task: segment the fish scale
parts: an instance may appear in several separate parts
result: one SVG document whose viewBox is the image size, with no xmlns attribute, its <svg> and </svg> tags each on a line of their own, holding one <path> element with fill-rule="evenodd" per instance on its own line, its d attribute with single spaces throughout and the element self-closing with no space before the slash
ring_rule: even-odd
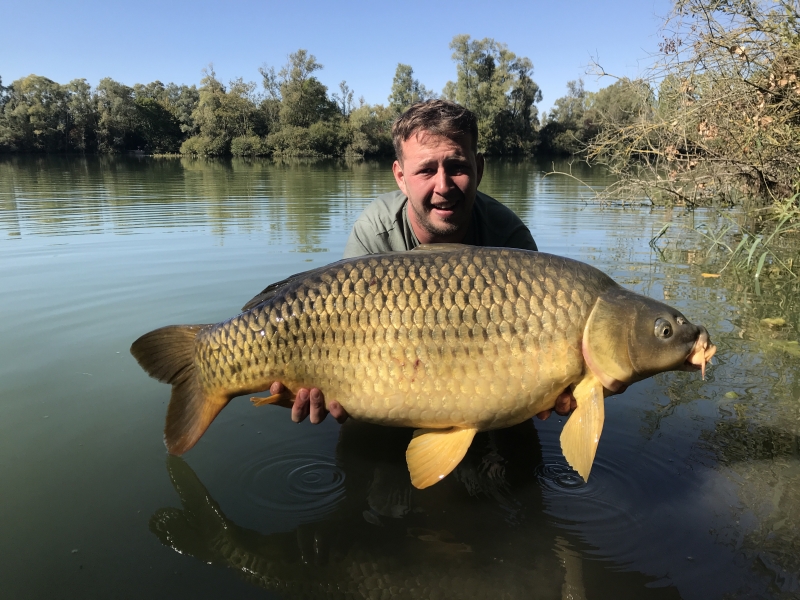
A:
<svg viewBox="0 0 800 600">
<path fill-rule="evenodd" d="M 476 423 L 481 429 L 502 427 L 537 413 L 584 370 L 579 348 L 583 327 L 596 295 L 614 282 L 565 258 L 536 254 L 511 257 L 511 250 L 485 248 L 479 255 L 472 250 L 436 254 L 412 253 L 363 258 L 309 273 L 261 305 L 199 334 L 195 347 L 206 391 L 264 389 L 277 379 L 292 391 L 305 386 L 323 388 L 327 401 L 339 401 L 353 417 L 383 424 L 438 428 Z"/>
</svg>

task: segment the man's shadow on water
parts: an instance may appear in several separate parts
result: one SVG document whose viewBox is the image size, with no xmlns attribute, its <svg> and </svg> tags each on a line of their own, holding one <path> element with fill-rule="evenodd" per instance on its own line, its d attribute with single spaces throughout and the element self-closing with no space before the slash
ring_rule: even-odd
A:
<svg viewBox="0 0 800 600">
<path fill-rule="evenodd" d="M 422 491 L 412 488 L 404 457 L 413 431 L 349 421 L 342 427 L 336 452 L 337 462 L 345 473 L 343 498 L 331 515 L 288 532 L 264 534 L 231 523 L 189 466 L 180 458 L 168 457 L 167 469 L 183 508 L 161 508 L 150 518 L 150 529 L 165 545 L 208 563 L 233 568 L 256 585 L 293 597 L 329 597 L 333 591 L 342 597 L 455 598 L 586 598 L 586 585 L 598 580 L 599 589 L 614 590 L 613 598 L 676 598 L 675 590 L 644 588 L 649 580 L 639 574 L 615 572 L 598 561 L 584 561 L 567 534 L 547 518 L 537 467 L 542 465 L 542 448 L 531 420 L 504 430 L 478 434 L 460 466 L 443 481 Z"/>
</svg>

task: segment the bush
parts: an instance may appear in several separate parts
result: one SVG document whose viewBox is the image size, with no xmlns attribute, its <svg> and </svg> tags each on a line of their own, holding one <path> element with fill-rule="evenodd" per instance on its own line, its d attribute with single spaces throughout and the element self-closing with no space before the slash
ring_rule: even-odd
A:
<svg viewBox="0 0 800 600">
<path fill-rule="evenodd" d="M 320 121 L 313 124 L 309 127 L 309 139 L 310 145 L 316 155 L 325 156 L 339 156 L 344 153 L 344 149 L 349 141 L 349 137 L 345 128 L 338 122 L 324 121 Z"/>
<path fill-rule="evenodd" d="M 180 154 L 189 154 L 205 156 L 220 156 L 230 154 L 230 143 L 225 137 L 215 137 L 215 138 L 199 135 L 188 139 L 181 145 Z"/>
<path fill-rule="evenodd" d="M 268 135 L 265 142 L 266 150 L 276 156 L 293 157 L 322 157 L 342 155 L 349 140 L 348 132 L 336 121 L 323 121 L 312 124 L 309 128 L 297 126 L 285 126 L 281 129 Z"/>
<path fill-rule="evenodd" d="M 252 135 L 250 136 L 243 136 L 232 138 L 230 146 L 230 151 L 233 156 L 260 156 L 268 154 L 268 150 L 264 140 L 258 136 Z"/>
</svg>

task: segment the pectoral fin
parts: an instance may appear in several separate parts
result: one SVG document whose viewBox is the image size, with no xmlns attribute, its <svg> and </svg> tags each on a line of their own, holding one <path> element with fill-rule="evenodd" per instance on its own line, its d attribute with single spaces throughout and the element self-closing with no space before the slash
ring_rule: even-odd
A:
<svg viewBox="0 0 800 600">
<path fill-rule="evenodd" d="M 589 374 L 572 390 L 577 402 L 577 407 L 568 420 L 564 427 L 560 438 L 562 451 L 569 464 L 587 481 L 594 460 L 604 421 L 604 401 L 603 386 L 593 374 Z"/>
<path fill-rule="evenodd" d="M 406 453 L 407 462 L 413 485 L 420 490 L 437 483 L 452 471 L 464 457 L 478 429 L 453 427 L 449 429 L 420 429 L 415 431 Z"/>
</svg>

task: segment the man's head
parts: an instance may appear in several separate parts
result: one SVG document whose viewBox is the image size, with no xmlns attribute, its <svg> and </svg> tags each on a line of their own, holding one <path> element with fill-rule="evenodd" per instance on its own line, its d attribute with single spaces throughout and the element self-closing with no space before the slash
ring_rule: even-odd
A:
<svg viewBox="0 0 800 600">
<path fill-rule="evenodd" d="M 433 100 L 414 104 L 394 122 L 392 133 L 397 159 L 392 167 L 397 184 L 409 199 L 408 216 L 415 233 L 421 243 L 461 242 L 468 229 L 478 185 L 482 177 L 484 164 L 482 155 L 477 152 L 477 121 L 474 114 L 457 104 L 442 100 Z"/>
</svg>

